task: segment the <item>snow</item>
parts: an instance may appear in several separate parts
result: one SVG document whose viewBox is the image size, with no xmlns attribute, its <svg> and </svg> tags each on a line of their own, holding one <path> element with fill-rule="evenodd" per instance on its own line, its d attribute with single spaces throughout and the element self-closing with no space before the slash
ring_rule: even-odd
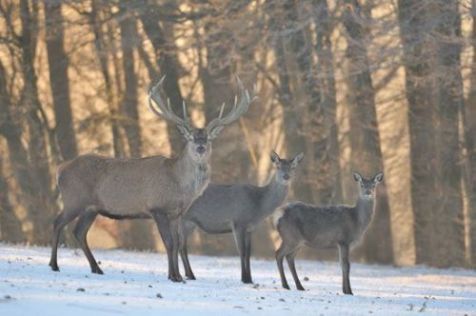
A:
<svg viewBox="0 0 476 316">
<path fill-rule="evenodd" d="M 422 266 L 407 268 L 373 265 L 351 264 L 351 280 L 354 296 L 341 295 L 341 274 L 337 262 L 321 262 L 297 260 L 297 270 L 307 291 L 287 290 L 281 288 L 275 260 L 260 260 L 252 258 L 252 271 L 255 285 L 245 285 L 240 282 L 240 265 L 238 257 L 222 257 L 190 256 L 191 262 L 198 280 L 179 284 L 168 281 L 166 276 L 167 262 L 164 254 L 115 250 L 93 250 L 106 275 L 91 275 L 86 259 L 80 250 L 59 249 L 59 265 L 62 272 L 54 272 L 49 269 L 49 248 L 5 245 L 0 243 L 0 315 L 130 315 L 255 315 L 412 315 L 421 312 L 427 315 L 476 315 L 476 271 L 460 269 L 435 269 Z M 286 267 L 288 281 L 294 289 L 294 282 Z"/>
</svg>

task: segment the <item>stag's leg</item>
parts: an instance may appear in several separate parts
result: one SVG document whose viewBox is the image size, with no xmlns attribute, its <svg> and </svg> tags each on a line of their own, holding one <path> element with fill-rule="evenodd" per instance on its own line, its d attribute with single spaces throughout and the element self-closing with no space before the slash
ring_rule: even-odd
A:
<svg viewBox="0 0 476 316">
<path fill-rule="evenodd" d="M 97 216 L 97 211 L 93 210 L 88 210 L 81 215 L 74 229 L 74 235 L 81 247 L 89 263 L 92 273 L 99 274 L 103 274 L 103 272 L 100 268 L 95 259 L 89 247 L 87 240 L 87 234 L 90 228 Z"/>
<path fill-rule="evenodd" d="M 195 280 L 196 279 L 191 268 L 191 267 L 188 256 L 188 252 L 187 243 L 188 237 L 192 231 L 193 231 L 194 227 L 191 223 L 184 223 L 184 228 L 183 233 L 182 244 L 180 248 L 180 253 L 184 267 L 185 273 L 187 278 L 191 280 Z"/>
<path fill-rule="evenodd" d="M 179 252 L 184 239 L 183 225 L 181 217 L 179 217 L 174 219 L 170 220 L 170 225 L 172 236 L 173 243 L 172 254 L 173 271 L 174 275 L 174 281 L 182 283 L 183 279 L 180 273 L 179 266 Z"/>
<path fill-rule="evenodd" d="M 340 262 L 342 270 L 343 276 L 343 283 L 342 285 L 343 289 L 343 293 L 346 294 L 353 295 L 350 284 L 349 273 L 350 275 L 350 270 L 349 251 L 349 247 L 348 245 L 340 244 L 339 246 Z"/>
<path fill-rule="evenodd" d="M 301 291 L 304 291 L 304 289 L 299 279 L 295 266 L 295 257 L 297 250 L 294 250 L 294 251 L 286 255 L 286 259 L 288 263 L 289 269 L 290 269 L 294 280 L 296 285 L 296 288 Z"/>
<path fill-rule="evenodd" d="M 246 275 L 246 279 L 248 282 L 249 283 L 253 283 L 251 275 L 250 257 L 251 255 L 251 234 L 250 232 L 246 232 L 245 235 L 245 263 Z"/>
<path fill-rule="evenodd" d="M 64 227 L 65 226 L 76 218 L 79 214 L 79 212 L 69 211 L 69 209 L 64 209 L 56 218 L 54 222 L 52 244 L 51 258 L 50 259 L 49 265 L 53 271 L 60 271 L 57 263 L 57 251 L 60 235 Z"/>
<path fill-rule="evenodd" d="M 155 211 L 152 213 L 162 239 L 167 251 L 168 263 L 168 278 L 175 282 L 183 281 L 180 276 L 180 280 L 175 273 L 173 258 L 174 239 L 171 226 L 170 221 L 167 216 L 160 211 Z"/>
<path fill-rule="evenodd" d="M 241 266 L 241 279 L 243 283 L 247 284 L 248 283 L 252 283 L 248 280 L 247 276 L 245 254 L 246 253 L 245 248 L 246 250 L 245 243 L 245 235 L 246 233 L 244 228 L 234 225 L 233 226 L 233 233 L 235 241 L 236 246 L 238 250 L 240 256 Z"/>
</svg>

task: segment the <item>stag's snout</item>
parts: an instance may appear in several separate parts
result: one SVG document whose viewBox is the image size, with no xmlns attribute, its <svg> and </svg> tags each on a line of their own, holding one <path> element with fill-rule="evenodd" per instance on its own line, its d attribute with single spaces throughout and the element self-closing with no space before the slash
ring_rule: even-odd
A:
<svg viewBox="0 0 476 316">
<path fill-rule="evenodd" d="M 205 154 L 206 150 L 206 147 L 202 145 L 198 145 L 200 146 L 197 146 L 196 150 L 199 155 L 201 155 Z"/>
</svg>

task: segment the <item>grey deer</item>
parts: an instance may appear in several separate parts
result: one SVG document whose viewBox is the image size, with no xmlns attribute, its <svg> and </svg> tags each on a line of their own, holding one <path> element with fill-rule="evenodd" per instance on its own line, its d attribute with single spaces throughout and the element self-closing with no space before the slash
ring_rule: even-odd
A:
<svg viewBox="0 0 476 316">
<path fill-rule="evenodd" d="M 290 203 L 278 210 L 274 215 L 275 224 L 282 240 L 282 244 L 276 252 L 276 259 L 283 288 L 289 289 L 283 267 L 283 259 L 285 256 L 298 290 L 304 290 L 296 271 L 294 259 L 297 252 L 303 245 L 318 249 L 338 247 L 343 278 L 343 293 L 352 295 L 349 277 L 350 269 L 349 251 L 351 246 L 355 244 L 363 235 L 371 222 L 375 209 L 375 198 L 377 184 L 383 180 L 383 173 L 379 172 L 371 179 L 364 178 L 358 173 L 353 173 L 354 180 L 358 183 L 359 195 L 355 206 L 340 205 L 336 206 L 317 206 L 296 202 Z"/>
<path fill-rule="evenodd" d="M 289 160 L 280 158 L 274 151 L 271 155 L 272 162 L 276 169 L 275 175 L 266 185 L 261 187 L 247 184 L 236 184 L 230 185 L 210 184 L 201 197 L 194 202 L 184 217 L 185 234 L 184 243 L 180 251 L 186 275 L 190 279 L 195 279 L 188 257 L 187 244 L 187 237 L 197 226 L 207 233 L 212 234 L 233 233 L 241 261 L 241 279 L 243 283 L 252 283 L 250 264 L 251 246 L 251 233 L 257 225 L 270 215 L 283 203 L 287 196 L 289 187 L 297 166 L 303 158 L 302 153 Z"/>
<path fill-rule="evenodd" d="M 86 256 L 93 273 L 103 274 L 88 246 L 87 233 L 98 214 L 115 219 L 154 218 L 167 251 L 168 261 L 168 278 L 175 282 L 182 281 L 178 265 L 179 238 L 182 232 L 181 217 L 197 197 L 201 195 L 209 182 L 210 168 L 209 164 L 212 140 L 216 138 L 224 126 L 233 122 L 246 112 L 253 99 L 237 77 L 240 91 L 239 103 L 235 97 L 235 104 L 228 114 L 223 115 L 225 103 L 221 107 L 219 116 L 211 121 L 205 128 L 194 128 L 188 118 L 185 103 L 183 105 L 183 119 L 176 115 L 171 108 L 170 101 L 162 96 L 163 78 L 149 90 L 149 107 L 158 116 L 175 124 L 186 141 L 184 149 L 177 157 L 169 158 L 160 156 L 132 159 L 120 159 L 108 158 L 96 155 L 83 155 L 61 165 L 58 169 L 57 180 L 64 204 L 63 210 L 55 219 L 50 263 L 51 269 L 58 272 L 57 250 L 60 233 L 65 226 L 76 218 L 79 218 L 74 230 L 74 234 Z"/>
</svg>

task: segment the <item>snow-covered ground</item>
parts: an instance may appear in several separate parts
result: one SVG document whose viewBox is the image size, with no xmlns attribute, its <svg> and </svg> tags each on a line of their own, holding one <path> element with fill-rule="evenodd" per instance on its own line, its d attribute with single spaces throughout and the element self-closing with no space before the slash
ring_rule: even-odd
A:
<svg viewBox="0 0 476 316">
<path fill-rule="evenodd" d="M 87 261 L 80 250 L 59 249 L 59 262 L 61 273 L 52 272 L 48 267 L 49 249 L 0 244 L 0 315 L 62 315 L 110 315 L 114 314 L 135 315 L 244 315 L 248 314 L 267 315 L 408 315 L 419 313 L 438 315 L 476 315 L 476 271 L 457 269 L 440 270 L 423 267 L 405 268 L 372 265 L 352 264 L 351 279 L 354 296 L 341 295 L 341 277 L 339 265 L 333 262 L 317 262 L 298 260 L 297 267 L 306 292 L 281 289 L 275 261 L 252 260 L 253 285 L 243 285 L 239 280 L 240 267 L 238 257 L 221 258 L 200 256 L 191 256 L 191 262 L 198 280 L 176 285 L 166 279 L 166 258 L 163 254 L 104 250 L 93 250 L 106 275 L 94 275 L 90 273 Z M 290 285 L 294 286 L 290 273 L 286 270 Z"/>
</svg>

